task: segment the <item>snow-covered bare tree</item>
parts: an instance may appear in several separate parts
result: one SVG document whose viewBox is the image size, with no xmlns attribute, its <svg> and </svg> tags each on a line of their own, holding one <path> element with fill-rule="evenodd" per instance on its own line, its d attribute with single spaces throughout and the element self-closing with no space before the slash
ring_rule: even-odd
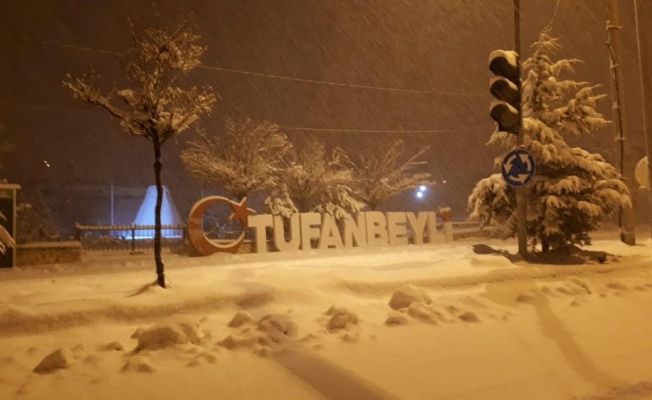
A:
<svg viewBox="0 0 652 400">
<path fill-rule="evenodd" d="M 180 79 L 200 65 L 200 57 L 206 49 L 199 43 L 201 37 L 192 31 L 186 23 L 181 23 L 172 28 L 150 28 L 140 32 L 132 31 L 133 45 L 127 54 L 126 77 L 129 83 L 125 88 L 103 91 L 86 77 L 76 78 L 69 76 L 63 84 L 73 91 L 74 96 L 100 107 L 118 120 L 123 130 L 129 134 L 149 140 L 152 144 L 154 155 L 154 169 L 157 192 L 155 211 L 155 226 L 154 253 L 158 286 L 165 287 L 164 265 L 161 256 L 161 210 L 163 191 L 161 180 L 161 146 L 175 135 L 188 129 L 198 121 L 203 114 L 209 113 L 217 99 L 210 88 L 186 87 L 180 86 Z"/>
<path fill-rule="evenodd" d="M 364 205 L 351 196 L 352 173 L 347 156 L 338 148 L 329 153 L 322 142 L 313 139 L 298 147 L 294 147 L 282 161 L 282 166 L 277 173 L 277 188 L 276 193 L 277 199 L 272 198 L 268 199 L 267 204 L 284 204 L 284 210 L 294 207 L 301 212 L 316 210 L 338 213 L 341 211 L 356 212 Z M 292 205 L 287 204 L 288 197 L 291 201 Z"/>
<path fill-rule="evenodd" d="M 256 190 L 266 190 L 274 187 L 274 179 L 279 168 L 280 162 L 291 147 L 286 136 L 277 125 L 266 121 L 258 122 L 247 119 L 236 120 L 227 118 L 225 125 L 225 134 L 218 136 L 209 136 L 204 133 L 197 138 L 189 141 L 189 147 L 183 151 L 181 157 L 188 170 L 195 176 L 205 183 L 223 188 L 238 199 L 245 197 L 249 193 Z"/>
<path fill-rule="evenodd" d="M 557 38 L 551 37 L 548 31 L 543 31 L 533 46 L 533 55 L 522 64 L 525 78 L 522 84 L 522 107 L 524 127 L 524 146 L 534 156 L 536 163 L 536 173 L 527 190 L 527 230 L 533 247 L 540 243 L 544 252 L 555 249 L 562 249 L 574 245 L 590 244 L 590 232 L 598 228 L 605 217 L 613 215 L 619 206 L 630 207 L 631 203 L 627 186 L 621 181 L 618 171 L 599 154 L 593 154 L 581 148 L 568 146 L 564 138 L 570 135 L 584 135 L 609 123 L 596 109 L 596 102 L 606 96 L 592 93 L 596 87 L 584 82 L 562 79 L 564 72 L 572 72 L 577 59 L 564 59 L 553 61 L 551 56 L 560 46 Z M 505 183 L 500 174 L 495 174 L 478 182 L 469 199 L 470 217 L 479 219 L 486 223 L 494 223 L 507 236 L 514 236 L 516 231 L 516 203 L 514 190 Z M 514 136 L 504 132 L 493 132 L 489 143 L 512 149 L 516 144 Z"/>
<path fill-rule="evenodd" d="M 421 184 L 430 184 L 430 174 L 426 172 L 418 172 L 417 169 L 425 165 L 426 161 L 417 161 L 427 150 L 427 146 L 406 159 L 403 141 L 399 139 L 388 145 L 381 143 L 371 147 L 368 151 L 362 152 L 352 160 L 353 166 L 352 170 L 354 183 L 353 188 L 355 195 L 368 205 L 369 209 L 376 210 L 383 201 L 404 191 L 415 187 Z"/>
</svg>

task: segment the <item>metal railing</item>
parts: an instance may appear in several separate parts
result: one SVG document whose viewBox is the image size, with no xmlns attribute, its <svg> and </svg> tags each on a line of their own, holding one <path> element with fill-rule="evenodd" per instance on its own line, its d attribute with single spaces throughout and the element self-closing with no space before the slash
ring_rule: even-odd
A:
<svg viewBox="0 0 652 400">
<path fill-rule="evenodd" d="M 134 252 L 152 248 L 154 244 L 154 225 L 89 225 L 75 224 L 75 239 L 81 242 L 83 250 L 126 251 Z M 163 225 L 161 228 L 162 242 L 161 243 L 163 248 L 176 249 L 182 247 L 185 239 L 185 225 Z"/>
</svg>

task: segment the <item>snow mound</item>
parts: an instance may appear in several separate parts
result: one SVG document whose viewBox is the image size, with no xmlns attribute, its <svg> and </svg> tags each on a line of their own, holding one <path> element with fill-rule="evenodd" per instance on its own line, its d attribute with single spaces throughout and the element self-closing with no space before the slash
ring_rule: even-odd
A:
<svg viewBox="0 0 652 400">
<path fill-rule="evenodd" d="M 98 366 L 101 360 L 101 358 L 95 355 L 89 355 L 82 359 L 82 361 L 86 364 L 90 364 L 96 366 Z"/>
<path fill-rule="evenodd" d="M 228 324 L 229 327 L 236 328 L 240 327 L 251 322 L 252 322 L 253 318 L 252 317 L 248 312 L 244 311 L 238 311 L 234 316 L 230 322 Z"/>
<path fill-rule="evenodd" d="M 443 318 L 442 314 L 437 311 L 430 305 L 419 302 L 412 302 L 408 308 L 408 314 L 412 317 L 426 323 L 432 324 L 436 324 L 438 319 Z"/>
<path fill-rule="evenodd" d="M 138 340 L 138 344 L 134 351 L 137 352 L 143 350 L 156 350 L 170 347 L 177 345 L 191 343 L 198 343 L 201 338 L 201 334 L 199 330 L 199 325 L 195 320 L 185 319 L 176 319 L 167 323 L 158 324 L 146 329 L 139 328 L 130 336 Z"/>
<path fill-rule="evenodd" d="M 296 323 L 290 319 L 288 315 L 282 314 L 271 314 L 260 319 L 257 325 L 257 329 L 265 334 L 273 343 L 281 343 L 296 337 L 298 330 Z"/>
<path fill-rule="evenodd" d="M 217 362 L 217 358 L 212 352 L 207 351 L 200 353 L 196 356 L 190 361 L 186 365 L 189 367 L 197 367 L 203 365 L 210 364 L 214 364 Z"/>
<path fill-rule="evenodd" d="M 156 371 L 155 369 L 146 357 L 140 356 L 129 358 L 122 368 L 122 372 L 152 373 Z"/>
<path fill-rule="evenodd" d="M 48 374 L 60 369 L 65 369 L 71 367 L 73 364 L 73 354 L 67 349 L 60 348 L 51 353 L 47 356 L 34 368 L 34 372 L 40 374 Z"/>
<path fill-rule="evenodd" d="M 459 319 L 465 322 L 471 323 L 475 323 L 480 322 L 480 320 L 476 314 L 472 312 L 468 311 L 463 313 L 458 316 Z"/>
<path fill-rule="evenodd" d="M 395 326 L 406 325 L 408 322 L 408 318 L 403 314 L 398 312 L 394 312 L 388 316 L 385 322 L 385 325 L 391 327 Z"/>
<path fill-rule="evenodd" d="M 415 302 L 427 304 L 432 303 L 432 300 L 424 290 L 416 286 L 409 284 L 407 284 L 394 292 L 389 302 L 391 308 L 396 310 L 408 307 Z"/>
<path fill-rule="evenodd" d="M 592 294 L 593 291 L 588 283 L 576 277 L 571 279 L 571 282 L 583 289 L 588 294 Z"/>
<path fill-rule="evenodd" d="M 622 283 L 618 281 L 612 281 L 607 283 L 606 287 L 609 289 L 624 291 L 626 291 L 628 290 L 627 286 Z"/>
<path fill-rule="evenodd" d="M 246 327 L 236 334 L 228 336 L 216 344 L 229 350 L 234 350 L 244 348 L 252 349 L 256 353 L 263 356 L 268 355 L 272 347 L 287 343 L 296 340 L 298 329 L 296 324 L 288 315 L 282 314 L 271 314 L 263 317 L 257 322 L 255 330 L 251 327 Z"/>
<path fill-rule="evenodd" d="M 331 332 L 348 328 L 352 325 L 357 325 L 359 320 L 356 314 L 351 311 L 341 307 L 332 306 L 329 310 L 326 311 L 325 315 L 330 316 L 326 327 Z"/>
<path fill-rule="evenodd" d="M 121 351 L 125 350 L 123 344 L 119 341 L 113 341 L 109 343 L 102 346 L 102 350 L 109 351 Z"/>
<path fill-rule="evenodd" d="M 535 296 L 530 293 L 524 292 L 525 293 L 520 293 L 516 296 L 515 300 L 520 303 L 533 303 L 535 300 Z"/>
<path fill-rule="evenodd" d="M 247 348 L 254 347 L 259 341 L 260 337 L 256 335 L 251 334 L 251 330 L 244 330 L 241 334 L 236 336 L 230 335 L 220 341 L 216 344 L 229 350 L 235 350 L 241 348 Z"/>
</svg>

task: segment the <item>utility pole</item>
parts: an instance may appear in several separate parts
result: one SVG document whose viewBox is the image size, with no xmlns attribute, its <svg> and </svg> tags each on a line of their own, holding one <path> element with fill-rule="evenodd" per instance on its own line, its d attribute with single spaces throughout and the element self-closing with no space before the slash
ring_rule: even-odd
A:
<svg viewBox="0 0 652 400">
<path fill-rule="evenodd" d="M 518 114 L 519 116 L 518 123 L 517 147 L 523 146 L 523 124 L 521 98 L 521 48 L 520 25 L 520 0 L 513 0 L 514 22 L 514 51 L 518 54 L 517 61 L 517 65 L 518 77 L 517 81 L 518 95 Z M 517 216 L 518 251 L 521 257 L 525 259 L 527 256 L 527 201 L 526 192 L 529 188 L 526 186 L 516 188 Z"/>
<path fill-rule="evenodd" d="M 114 225 L 114 183 L 115 182 L 111 181 L 110 190 L 110 225 Z"/>
<path fill-rule="evenodd" d="M 621 177 L 627 186 L 631 187 L 630 182 L 625 170 L 625 134 L 626 130 L 625 115 L 624 92 L 622 60 L 622 48 L 620 38 L 618 33 L 622 27 L 619 20 L 619 0 L 606 0 L 608 13 L 606 26 L 607 34 L 607 43 L 610 59 L 610 65 L 612 88 L 612 110 L 614 122 L 614 127 L 618 149 L 618 164 Z M 621 207 L 619 210 L 619 217 L 620 237 L 623 242 L 629 245 L 635 245 L 635 234 L 632 208 L 625 208 Z"/>
<path fill-rule="evenodd" d="M 637 42 L 639 63 L 640 85 L 642 93 L 643 111 L 642 115 L 643 123 L 643 128 L 646 144 L 646 148 L 648 163 L 648 179 L 652 181 L 652 80 L 650 76 L 649 53 L 649 49 L 650 43 L 647 38 L 646 32 L 648 36 L 652 25 L 652 7 L 649 0 L 635 0 L 635 11 Z M 648 211 L 650 227 L 650 237 L 652 237 L 652 189 L 652 185 L 648 185 Z"/>
</svg>

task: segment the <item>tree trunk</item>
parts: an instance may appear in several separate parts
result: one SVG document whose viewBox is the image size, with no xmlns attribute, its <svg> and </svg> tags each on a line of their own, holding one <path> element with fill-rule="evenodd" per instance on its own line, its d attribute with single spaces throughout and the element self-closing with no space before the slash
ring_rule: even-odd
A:
<svg viewBox="0 0 652 400">
<path fill-rule="evenodd" d="M 541 242 L 542 248 L 542 252 L 544 253 L 548 253 L 550 250 L 549 242 L 544 238 L 542 238 Z"/>
<path fill-rule="evenodd" d="M 161 144 L 158 135 L 153 135 L 154 155 L 155 155 L 154 170 L 155 174 L 156 192 L 155 219 L 154 251 L 157 279 L 157 284 L 162 288 L 166 288 L 164 269 L 164 265 L 161 256 L 161 212 L 163 196 L 163 187 L 161 181 L 161 172 L 162 168 L 161 157 Z"/>
</svg>

